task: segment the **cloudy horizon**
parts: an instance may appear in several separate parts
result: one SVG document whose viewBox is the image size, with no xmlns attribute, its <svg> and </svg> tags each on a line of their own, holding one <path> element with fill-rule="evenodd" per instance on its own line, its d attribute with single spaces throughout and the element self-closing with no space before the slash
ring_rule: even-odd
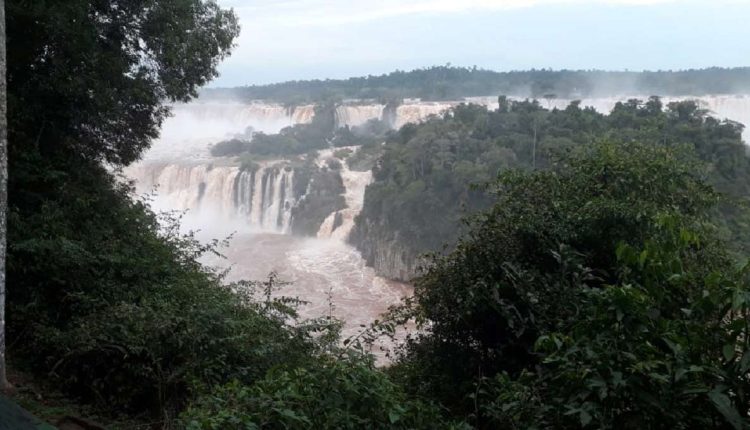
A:
<svg viewBox="0 0 750 430">
<path fill-rule="evenodd" d="M 396 70 L 408 70 L 450 63 L 459 66 L 471 66 L 500 71 L 535 69 L 664 70 L 712 67 L 735 67 L 748 65 L 750 32 L 746 22 L 750 14 L 750 2 L 738 0 L 557 0 L 384 0 L 379 2 L 334 0 L 217 0 L 222 6 L 235 8 L 243 29 L 232 56 L 219 67 L 221 75 L 210 86 L 235 86 L 309 79 L 337 79 L 355 76 L 378 75 Z"/>
</svg>

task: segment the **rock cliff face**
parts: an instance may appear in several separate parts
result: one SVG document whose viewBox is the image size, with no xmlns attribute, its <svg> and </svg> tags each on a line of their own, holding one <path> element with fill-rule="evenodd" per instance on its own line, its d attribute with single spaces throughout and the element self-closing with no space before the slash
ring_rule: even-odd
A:
<svg viewBox="0 0 750 430">
<path fill-rule="evenodd" d="M 407 282 L 419 274 L 419 268 L 424 264 L 424 260 L 421 256 L 422 251 L 414 249 L 408 245 L 407 241 L 401 240 L 398 235 L 375 222 L 358 217 L 348 241 L 359 250 L 367 265 L 373 267 L 378 275 L 389 279 Z"/>
<path fill-rule="evenodd" d="M 292 234 L 307 236 L 315 236 L 323 222 L 329 215 L 345 208 L 346 204 L 343 194 L 345 190 L 340 173 L 326 169 L 313 171 L 309 188 L 292 209 L 292 217 L 291 230 Z"/>
</svg>

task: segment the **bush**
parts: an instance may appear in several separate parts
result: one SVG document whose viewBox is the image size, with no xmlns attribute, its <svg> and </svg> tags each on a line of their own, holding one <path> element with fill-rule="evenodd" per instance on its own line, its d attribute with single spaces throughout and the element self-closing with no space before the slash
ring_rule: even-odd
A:
<svg viewBox="0 0 750 430">
<path fill-rule="evenodd" d="M 229 140 L 219 142 L 212 146 L 210 150 L 211 155 L 215 157 L 236 156 L 246 152 L 250 149 L 250 142 L 242 139 L 231 139 Z"/>
<path fill-rule="evenodd" d="M 747 342 L 747 313 L 750 308 L 749 293 L 746 284 L 749 265 L 738 271 L 715 265 L 706 265 L 714 270 L 707 274 L 696 269 L 695 250 L 701 248 L 701 235 L 679 227 L 670 217 L 656 221 L 661 229 L 640 248 L 623 245 L 617 249 L 620 278 L 616 284 L 596 289 L 582 289 L 574 304 L 580 311 L 577 320 L 564 329 L 550 332 L 537 339 L 535 350 L 542 359 L 539 365 L 515 378 L 503 375 L 481 384 L 479 403 L 492 426 L 526 428 L 744 428 L 748 425 L 747 373 L 750 368 L 750 349 Z"/>
<path fill-rule="evenodd" d="M 373 169 L 376 162 L 382 154 L 383 150 L 383 145 L 380 143 L 370 143 L 359 147 L 356 152 L 346 159 L 346 163 L 351 170 L 358 171 L 368 171 Z"/>
<path fill-rule="evenodd" d="M 233 382 L 200 399 L 189 408 L 181 418 L 189 430 L 208 429 L 222 430 L 258 428 L 301 429 L 313 428 L 334 429 L 437 429 L 450 427 L 440 416 L 440 410 L 430 403 L 409 398 L 381 372 L 366 363 L 341 360 L 325 362 L 313 367 L 271 371 L 263 380 L 252 386 L 246 386 Z"/>
<path fill-rule="evenodd" d="M 279 134 L 272 134 L 256 133 L 248 149 L 249 152 L 255 155 L 267 156 L 276 155 L 290 155 L 303 153 L 310 150 L 302 144 L 296 139 L 283 133 Z"/>
<path fill-rule="evenodd" d="M 343 160 L 350 156 L 353 152 L 351 149 L 347 148 L 342 148 L 344 149 L 338 149 L 333 152 L 333 156 L 339 159 Z"/>
<path fill-rule="evenodd" d="M 477 217 L 452 254 L 434 258 L 432 267 L 416 282 L 413 314 L 430 325 L 406 350 L 394 372 L 415 392 L 428 393 L 460 415 L 475 414 L 476 425 L 488 428 L 506 427 L 567 428 L 590 425 L 602 428 L 673 428 L 688 422 L 687 428 L 698 428 L 746 413 L 745 384 L 741 361 L 745 348 L 744 302 L 747 292 L 740 275 L 731 270 L 733 262 L 707 219 L 720 197 L 703 181 L 702 169 L 688 151 L 644 145 L 600 143 L 567 157 L 552 172 L 508 172 L 496 183 L 497 201 L 491 210 Z M 517 423 L 520 416 L 531 421 Z"/>
</svg>

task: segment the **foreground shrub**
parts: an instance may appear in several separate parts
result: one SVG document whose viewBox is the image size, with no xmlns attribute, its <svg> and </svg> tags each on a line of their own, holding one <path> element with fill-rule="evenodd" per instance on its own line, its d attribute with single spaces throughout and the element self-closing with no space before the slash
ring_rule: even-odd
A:
<svg viewBox="0 0 750 430">
<path fill-rule="evenodd" d="M 202 398 L 192 405 L 182 417 L 188 429 L 251 429 L 255 428 L 282 429 L 318 428 L 323 429 L 425 429 L 452 428 L 441 417 L 438 408 L 420 400 L 410 399 L 380 371 L 367 362 L 342 360 L 325 362 L 313 367 L 271 371 L 263 380 L 252 386 L 248 386 L 233 382 Z"/>
<path fill-rule="evenodd" d="M 704 182 L 701 165 L 682 149 L 630 144 L 604 144 L 598 144 L 567 157 L 551 171 L 503 174 L 497 185 L 498 201 L 490 211 L 478 217 L 452 254 L 438 258 L 416 285 L 413 314 L 425 323 L 425 331 L 409 343 L 393 373 L 411 390 L 434 397 L 458 415 L 470 417 L 479 428 L 698 428 L 747 425 L 747 373 L 750 361 L 747 344 L 747 277 L 733 269 L 733 261 L 709 219 L 720 197 Z"/>
<path fill-rule="evenodd" d="M 79 171 L 61 172 L 44 168 L 48 165 L 38 159 L 26 171 L 35 171 L 39 182 L 45 184 L 46 198 L 33 215 L 21 217 L 15 211 L 10 217 L 8 274 L 10 310 L 8 324 L 11 354 L 33 372 L 50 376 L 62 390 L 109 410 L 126 412 L 131 415 L 150 414 L 169 420 L 198 387 L 223 383 L 236 378 L 249 383 L 262 377 L 270 367 L 308 360 L 317 347 L 310 334 L 320 326 L 292 326 L 287 324 L 294 315 L 293 307 L 271 304 L 264 300 L 254 300 L 251 283 L 224 287 L 221 274 L 202 265 L 198 259 L 206 253 L 217 252 L 216 243 L 202 245 L 189 236 L 180 235 L 176 219 L 165 219 L 161 227 L 158 218 L 142 203 L 131 199 L 130 190 L 94 162 Z M 16 206 L 29 206 L 39 202 L 32 186 L 16 193 Z"/>
<path fill-rule="evenodd" d="M 718 270 L 705 274 L 690 270 L 696 249 L 700 248 L 699 236 L 683 228 L 677 228 L 669 218 L 660 221 L 661 230 L 640 249 L 624 245 L 617 250 L 620 278 L 616 284 L 582 289 L 574 305 L 579 309 L 577 320 L 564 329 L 548 333 L 537 339 L 535 350 L 541 358 L 541 364 L 515 378 L 503 374 L 479 384 L 478 404 L 489 427 L 526 428 L 579 428 L 647 429 L 656 428 L 747 428 L 750 357 L 747 335 L 750 292 L 747 287 L 748 266 L 737 270 Z"/>
</svg>

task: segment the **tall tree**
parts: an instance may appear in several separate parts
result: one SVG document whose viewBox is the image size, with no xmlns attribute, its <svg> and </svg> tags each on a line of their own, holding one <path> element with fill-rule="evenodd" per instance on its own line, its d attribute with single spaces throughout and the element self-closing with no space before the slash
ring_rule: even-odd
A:
<svg viewBox="0 0 750 430">
<path fill-rule="evenodd" d="M 229 54 L 240 28 L 233 11 L 220 8 L 214 0 L 81 0 L 49 1 L 3 0 L 6 4 L 7 30 L 7 153 L 9 158 L 7 181 L 7 281 L 14 286 L 7 296 L 8 305 L 15 311 L 8 318 L 8 335 L 16 339 L 27 324 L 21 315 L 24 303 L 46 304 L 41 309 L 54 311 L 54 325 L 59 328 L 65 318 L 76 312 L 66 307 L 66 299 L 94 286 L 109 285 L 85 256 L 100 256 L 113 246 L 109 238 L 87 243 L 86 220 L 100 220 L 105 216 L 91 203 L 107 197 L 117 202 L 114 182 L 102 165 L 118 167 L 135 161 L 158 134 L 161 123 L 169 113 L 169 103 L 187 101 L 197 95 L 197 89 L 217 75 L 217 64 Z M 81 268 L 74 276 L 69 264 Z M 97 284 L 87 277 L 96 273 Z"/>
<path fill-rule="evenodd" d="M 7 11 L 8 61 L 10 158 L 14 160 L 14 148 L 20 146 L 37 149 L 44 158 L 63 153 L 120 165 L 134 161 L 159 133 L 160 125 L 169 112 L 164 102 L 186 101 L 197 95 L 197 89 L 216 76 L 218 63 L 228 55 L 240 29 L 233 11 L 221 9 L 213 0 L 72 0 L 65 2 L 9 0 Z"/>
<path fill-rule="evenodd" d="M 7 100 L 6 68 L 5 1 L 0 0 L 0 391 L 9 388 L 6 371 L 5 342 L 5 266 L 7 227 L 6 229 L 7 207 Z"/>
</svg>

